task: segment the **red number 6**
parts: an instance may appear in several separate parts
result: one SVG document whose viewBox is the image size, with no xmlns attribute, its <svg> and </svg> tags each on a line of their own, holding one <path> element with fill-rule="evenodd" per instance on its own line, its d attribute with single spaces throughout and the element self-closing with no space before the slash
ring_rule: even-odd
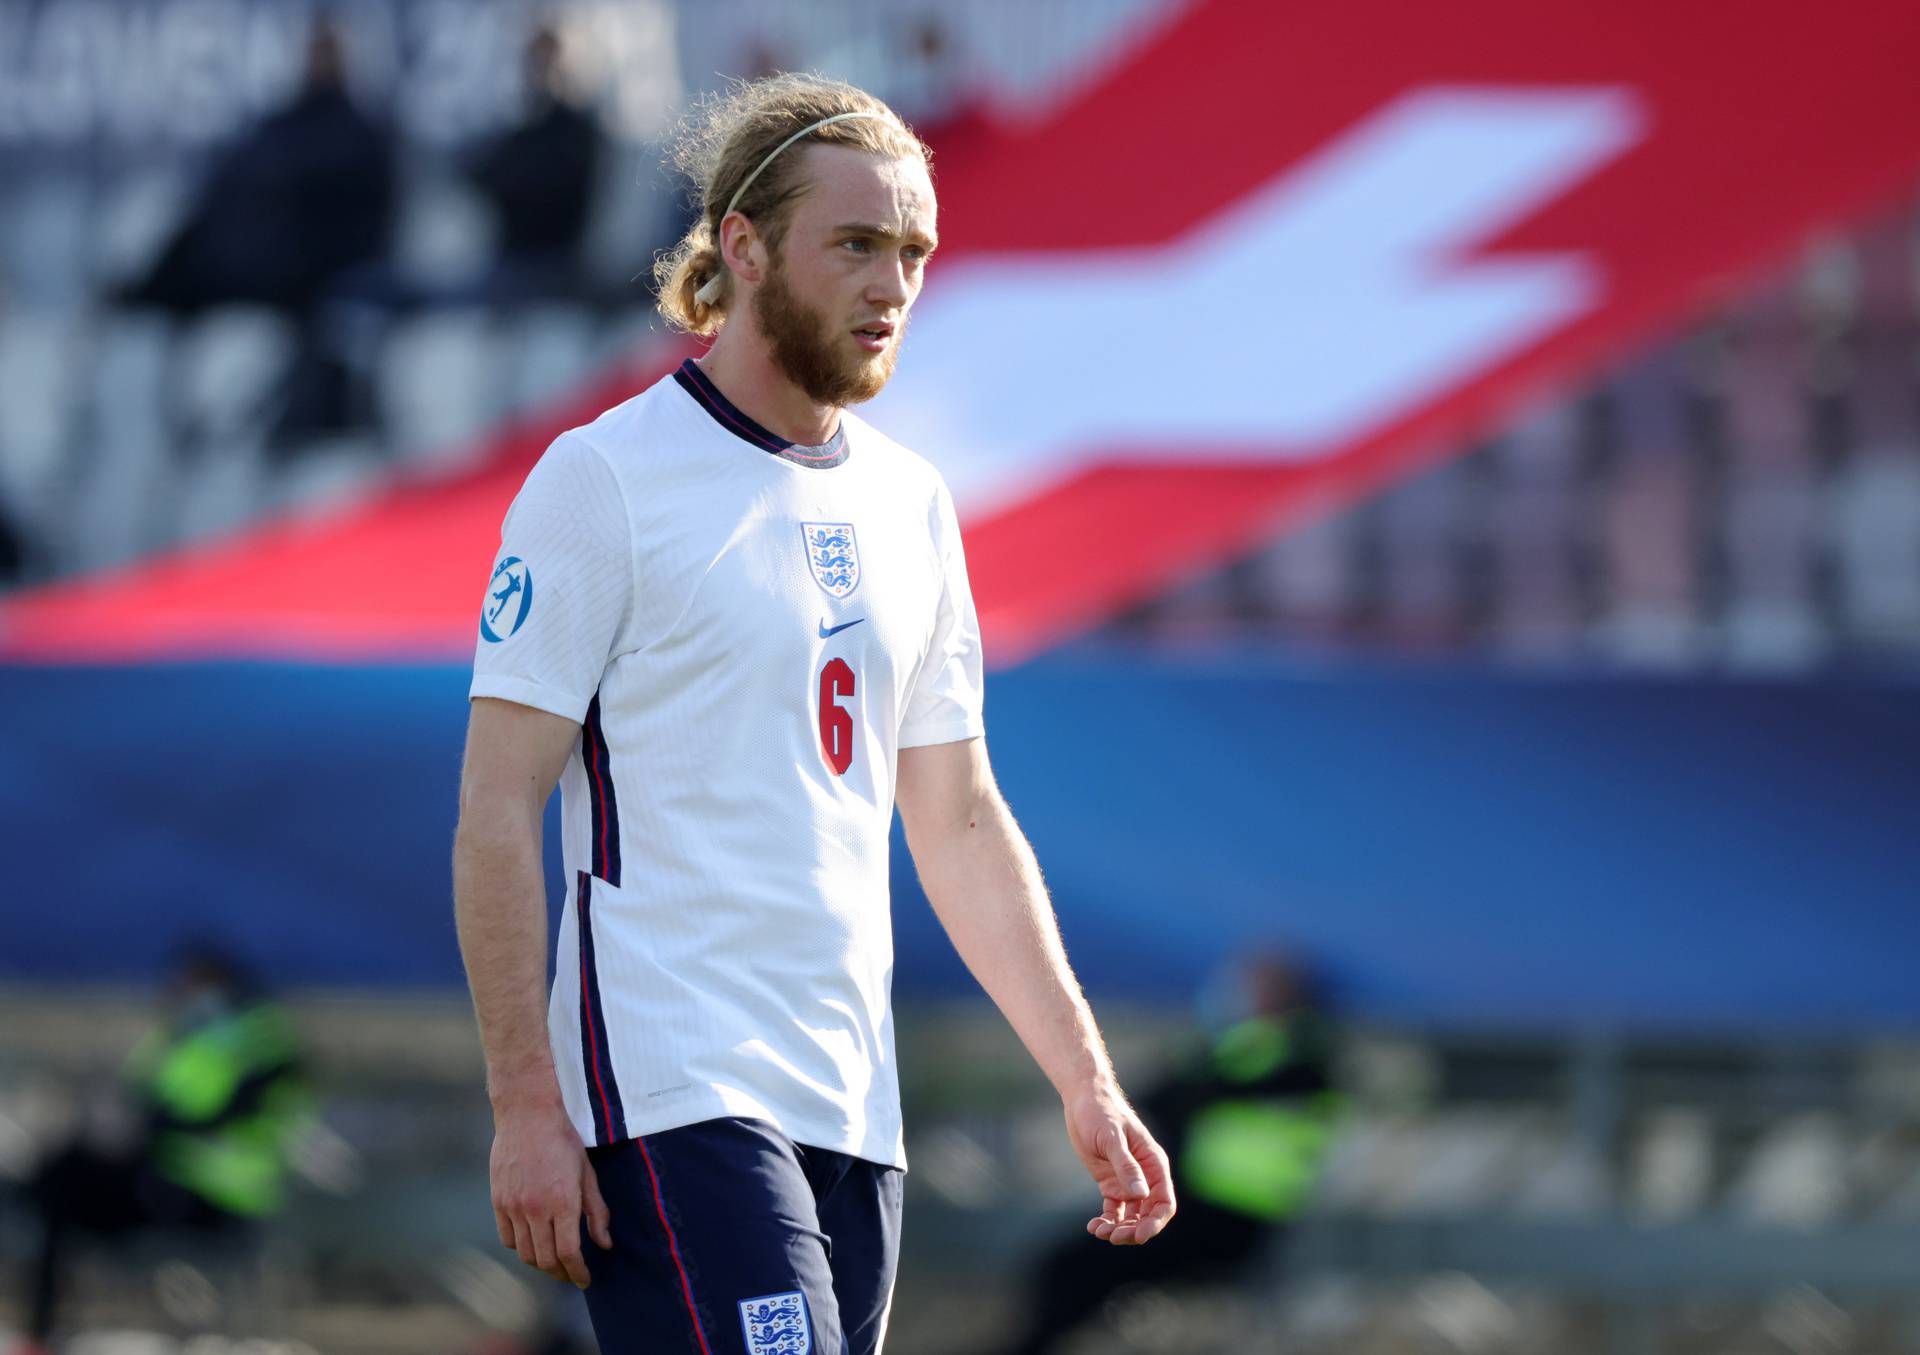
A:
<svg viewBox="0 0 1920 1355">
<path fill-rule="evenodd" d="M 855 692 L 855 675 L 844 659 L 836 657 L 827 663 L 820 674 L 819 691 L 819 728 L 823 752 L 830 767 L 836 775 L 844 775 L 852 763 L 854 724 L 849 711 L 837 703 L 837 697 L 852 697 Z"/>
</svg>

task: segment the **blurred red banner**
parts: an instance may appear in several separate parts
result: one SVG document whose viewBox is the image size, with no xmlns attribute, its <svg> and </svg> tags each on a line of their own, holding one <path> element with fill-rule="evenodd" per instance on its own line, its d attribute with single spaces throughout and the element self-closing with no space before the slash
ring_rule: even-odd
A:
<svg viewBox="0 0 1920 1355">
<path fill-rule="evenodd" d="M 1856 218 L 1920 182 L 1920 6 L 1898 0 L 1842 6 L 1756 2 L 1739 10 L 1628 0 L 1600 7 L 1483 0 L 1442 7 L 1367 0 L 1331 7 L 1215 0 L 1190 7 L 1038 123 L 934 128 L 944 243 L 893 386 L 872 407 L 874 423 L 937 461 L 956 489 L 991 657 L 1012 663 L 1283 529 L 1456 452 L 1524 399 L 1570 381 L 1727 294 L 1820 229 Z M 665 369 L 655 362 L 614 372 L 543 418 L 501 432 L 469 475 L 401 486 L 320 518 L 277 521 L 215 546 L 19 596 L 0 610 L 0 655 L 53 660 L 237 654 L 349 659 L 463 657 L 504 507 L 545 442 Z"/>
</svg>

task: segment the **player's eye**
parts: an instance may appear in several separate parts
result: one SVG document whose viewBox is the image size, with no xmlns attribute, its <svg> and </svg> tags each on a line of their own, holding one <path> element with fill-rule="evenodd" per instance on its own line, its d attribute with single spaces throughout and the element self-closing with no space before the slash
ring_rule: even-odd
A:
<svg viewBox="0 0 1920 1355">
<path fill-rule="evenodd" d="M 922 247 L 910 245 L 906 247 L 903 253 L 908 260 L 915 263 L 924 263 L 928 256 L 929 251 Z"/>
<path fill-rule="evenodd" d="M 843 241 L 843 246 L 856 253 L 865 253 L 870 252 L 870 242 L 863 238 L 856 238 Z"/>
</svg>

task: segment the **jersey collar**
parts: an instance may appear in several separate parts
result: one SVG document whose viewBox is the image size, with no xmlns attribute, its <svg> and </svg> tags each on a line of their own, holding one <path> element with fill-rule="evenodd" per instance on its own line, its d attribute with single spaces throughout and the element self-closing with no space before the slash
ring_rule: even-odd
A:
<svg viewBox="0 0 1920 1355">
<path fill-rule="evenodd" d="M 675 381 L 729 433 L 772 455 L 805 467 L 825 469 L 843 464 L 848 457 L 844 418 L 829 442 L 814 446 L 798 444 L 778 436 L 748 416 L 727 399 L 690 357 L 673 373 Z"/>
</svg>

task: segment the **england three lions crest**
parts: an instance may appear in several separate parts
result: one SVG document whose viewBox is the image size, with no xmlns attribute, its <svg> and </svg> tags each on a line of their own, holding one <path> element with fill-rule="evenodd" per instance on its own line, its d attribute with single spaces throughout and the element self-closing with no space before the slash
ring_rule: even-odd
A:
<svg viewBox="0 0 1920 1355">
<path fill-rule="evenodd" d="M 860 582 L 860 567 L 853 524 L 806 522 L 801 527 L 812 576 L 823 590 L 835 599 L 844 599 L 854 592 Z"/>
<path fill-rule="evenodd" d="M 810 1320 L 801 1291 L 788 1291 L 739 1302 L 748 1355 L 812 1355 L 813 1345 Z"/>
</svg>

